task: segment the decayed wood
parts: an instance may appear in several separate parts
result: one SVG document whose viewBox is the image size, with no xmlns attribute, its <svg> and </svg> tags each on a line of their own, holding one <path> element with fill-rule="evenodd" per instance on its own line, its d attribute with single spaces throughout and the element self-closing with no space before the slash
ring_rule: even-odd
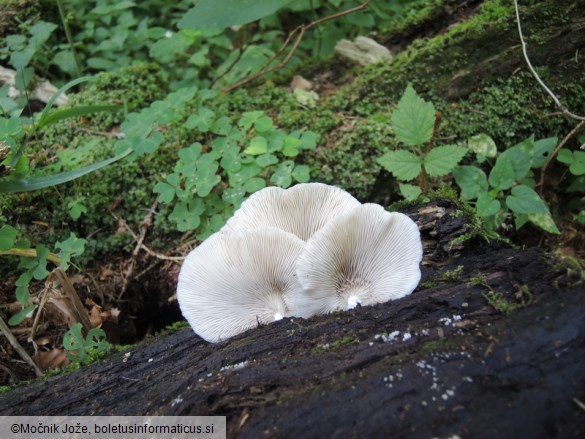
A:
<svg viewBox="0 0 585 439">
<path fill-rule="evenodd" d="M 226 415 L 230 437 L 289 437 L 298 433 L 306 437 L 490 437 L 577 437 L 585 433 L 585 414 L 578 403 L 585 401 L 585 291 L 539 249 L 518 250 L 474 238 L 451 250 L 446 242 L 468 231 L 471 223 L 449 202 L 434 202 L 408 212 L 422 227 L 426 250 L 422 285 L 411 295 L 393 302 L 307 319 L 287 319 L 249 331 L 226 342 L 210 345 L 188 330 L 166 334 L 71 374 L 20 387 L 0 396 L 0 414 L 77 414 Z M 489 305 L 486 294 L 497 293 L 502 305 L 517 306 L 508 316 Z"/>
</svg>

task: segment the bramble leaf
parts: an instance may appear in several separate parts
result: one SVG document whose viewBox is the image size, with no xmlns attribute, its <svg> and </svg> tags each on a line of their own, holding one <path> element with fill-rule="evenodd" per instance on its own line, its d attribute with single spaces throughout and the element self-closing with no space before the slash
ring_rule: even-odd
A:
<svg viewBox="0 0 585 439">
<path fill-rule="evenodd" d="M 413 87 L 409 83 L 391 118 L 391 123 L 398 139 L 403 143 L 410 146 L 416 145 L 420 145 L 429 141 L 432 135 L 435 121 L 435 109 L 433 104 L 425 101 L 419 97 Z"/>
<path fill-rule="evenodd" d="M 451 172 L 468 151 L 467 148 L 453 145 L 448 145 L 444 146 L 439 146 L 432 149 L 424 158 L 424 167 L 426 172 L 433 177 L 442 176 Z"/>
<path fill-rule="evenodd" d="M 417 177 L 421 170 L 421 161 L 419 157 L 408 151 L 400 150 L 398 151 L 391 151 L 386 153 L 376 160 L 382 167 L 393 174 L 398 180 L 408 181 Z"/>
</svg>

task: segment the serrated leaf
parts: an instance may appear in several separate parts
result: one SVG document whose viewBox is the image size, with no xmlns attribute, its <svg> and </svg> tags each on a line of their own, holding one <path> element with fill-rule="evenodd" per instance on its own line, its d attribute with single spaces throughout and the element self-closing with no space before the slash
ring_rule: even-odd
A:
<svg viewBox="0 0 585 439">
<path fill-rule="evenodd" d="M 535 191 L 527 186 L 521 185 L 512 188 L 511 193 L 506 199 L 506 204 L 513 212 L 523 214 L 539 214 L 550 213 L 546 204 Z"/>
<path fill-rule="evenodd" d="M 481 217 L 488 217 L 496 214 L 500 210 L 501 206 L 499 201 L 492 198 L 486 193 L 480 193 L 477 199 L 476 206 L 477 213 Z"/>
<path fill-rule="evenodd" d="M 500 190 L 504 190 L 508 189 L 513 185 L 514 181 L 515 174 L 511 163 L 504 157 L 501 154 L 496 161 L 495 165 L 492 169 L 489 175 L 488 179 L 489 183 L 492 187 Z"/>
<path fill-rule="evenodd" d="M 421 161 L 418 156 L 408 151 L 401 150 L 397 151 L 391 151 L 386 153 L 376 160 L 382 167 L 393 174 L 397 179 L 405 181 L 411 180 L 417 177 L 421 170 Z"/>
<path fill-rule="evenodd" d="M 422 192 L 420 188 L 420 187 L 413 185 L 409 184 L 399 183 L 399 189 L 401 194 L 407 201 L 411 201 L 416 199 Z"/>
<path fill-rule="evenodd" d="M 413 87 L 409 83 L 391 118 L 391 123 L 396 135 L 401 142 L 408 146 L 420 145 L 429 141 L 432 135 L 434 127 L 436 112 L 433 104 L 425 101 L 419 97 Z"/>
<path fill-rule="evenodd" d="M 428 175 L 434 177 L 446 175 L 451 172 L 467 152 L 467 148 L 453 145 L 434 147 L 424 158 L 424 168 Z"/>
<path fill-rule="evenodd" d="M 293 0 L 273 0 L 269 1 L 263 0 L 201 0 L 185 14 L 178 24 L 179 29 L 216 28 L 224 28 L 239 25 L 244 25 L 272 14 Z"/>
<path fill-rule="evenodd" d="M 486 175 L 481 169 L 473 166 L 458 166 L 452 171 L 456 182 L 461 189 L 461 198 L 464 200 L 471 200 L 477 198 L 480 193 L 488 192 L 489 187 Z"/>
</svg>

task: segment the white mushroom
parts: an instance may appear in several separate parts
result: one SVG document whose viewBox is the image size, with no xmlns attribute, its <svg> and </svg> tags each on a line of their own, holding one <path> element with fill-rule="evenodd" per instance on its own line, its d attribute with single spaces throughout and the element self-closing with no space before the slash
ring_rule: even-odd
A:
<svg viewBox="0 0 585 439">
<path fill-rule="evenodd" d="M 290 315 L 300 288 L 295 275 L 295 262 L 306 243 L 294 235 L 272 227 L 263 227 L 230 234 L 218 233 L 211 236 L 189 254 L 184 262 L 179 275 L 177 290 L 177 296 L 182 313 L 196 333 L 209 342 L 219 342 L 261 324 L 268 323 Z"/>
<path fill-rule="evenodd" d="M 386 212 L 381 206 L 374 204 L 363 204 L 332 220 L 308 240 L 297 262 L 297 275 L 299 282 L 303 287 L 303 293 L 298 299 L 296 307 L 300 317 L 306 317 L 316 314 L 351 309 L 358 305 L 369 305 L 400 298 L 409 294 L 416 288 L 420 279 L 420 263 L 422 259 L 422 246 L 418 227 L 410 218 L 403 214 Z"/>
<path fill-rule="evenodd" d="M 297 184 L 286 190 L 276 187 L 267 187 L 251 195 L 227 222 L 222 231 L 230 232 L 264 226 L 275 227 L 294 234 L 305 241 L 328 222 L 352 208 L 360 205 L 359 201 L 345 191 L 336 187 L 318 183 Z"/>
</svg>

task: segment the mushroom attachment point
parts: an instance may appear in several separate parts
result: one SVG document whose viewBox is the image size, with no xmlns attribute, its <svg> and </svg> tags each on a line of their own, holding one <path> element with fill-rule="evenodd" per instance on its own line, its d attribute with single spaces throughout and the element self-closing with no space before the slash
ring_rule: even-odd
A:
<svg viewBox="0 0 585 439">
<path fill-rule="evenodd" d="M 422 259 L 422 245 L 418 226 L 406 214 L 386 212 L 381 206 L 374 204 L 363 204 L 333 219 L 309 239 L 297 262 L 296 275 L 303 288 L 303 294 L 297 298 L 296 308 L 300 317 L 305 317 L 379 303 L 400 298 L 409 294 L 415 289 L 420 280 L 420 263 Z"/>
<path fill-rule="evenodd" d="M 286 190 L 278 187 L 268 187 L 254 193 L 244 202 L 227 223 L 221 231 L 230 232 L 265 226 L 275 227 L 293 234 L 306 241 L 317 231 L 330 221 L 345 212 L 360 205 L 359 201 L 342 189 L 320 183 L 307 183 L 296 185 Z"/>
<path fill-rule="evenodd" d="M 272 227 L 264 227 L 228 234 L 219 232 L 211 236 L 187 256 L 180 271 L 177 289 L 177 297 L 182 313 L 195 332 L 209 342 L 219 342 L 252 328 L 292 315 L 294 304 L 301 288 L 296 279 L 295 272 L 295 262 L 306 243 L 294 235 Z"/>
</svg>

